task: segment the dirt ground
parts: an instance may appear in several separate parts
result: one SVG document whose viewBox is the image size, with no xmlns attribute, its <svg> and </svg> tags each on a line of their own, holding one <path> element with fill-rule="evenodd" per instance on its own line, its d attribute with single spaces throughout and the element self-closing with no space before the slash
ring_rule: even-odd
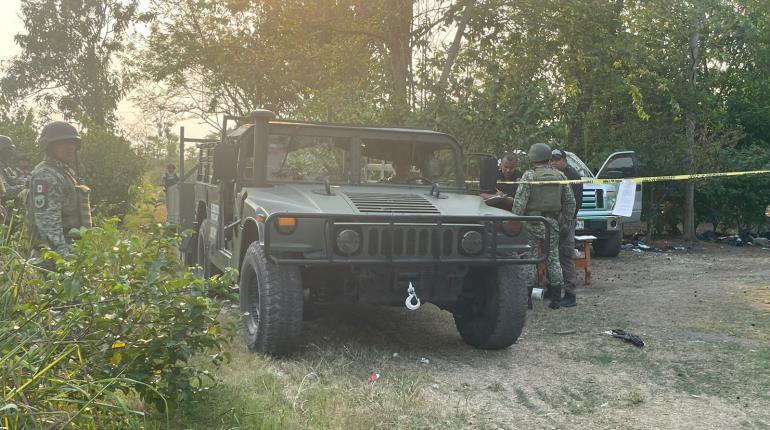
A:
<svg viewBox="0 0 770 430">
<path fill-rule="evenodd" d="M 525 331 L 518 343 L 505 351 L 487 352 L 467 347 L 459 338 L 450 315 L 429 305 L 413 313 L 404 309 L 360 308 L 335 310 L 307 324 L 307 351 L 298 359 L 310 364 L 326 357 L 334 361 L 340 352 L 349 359 L 331 371 L 343 379 L 353 374 L 365 380 L 370 370 L 380 372 L 382 382 L 392 378 L 412 379 L 422 399 L 442 413 L 459 415 L 467 428 L 513 428 L 770 428 L 770 250 L 701 244 L 702 249 L 685 253 L 654 253 L 622 252 L 618 258 L 594 260 L 592 285 L 580 288 L 578 307 L 553 311 L 540 301 L 530 314 Z M 617 327 L 640 335 L 647 344 L 642 350 L 601 332 Z M 577 331 L 571 335 L 555 334 L 567 330 Z"/>
<path fill-rule="evenodd" d="M 770 250 L 702 244 L 695 251 L 671 253 L 646 253 L 623 251 L 618 258 L 594 260 L 592 285 L 584 286 L 581 274 L 577 308 L 552 311 L 545 302 L 537 302 L 519 342 L 504 351 L 480 351 L 462 343 L 450 314 L 428 305 L 414 312 L 401 308 L 354 307 L 322 309 L 319 318 L 306 323 L 304 348 L 290 358 L 273 359 L 249 353 L 238 340 L 233 346 L 233 362 L 216 372 L 222 381 L 208 402 L 196 407 L 180 428 L 253 428 L 436 428 L 531 429 L 535 428 L 648 429 L 658 428 L 739 429 L 770 429 Z M 647 344 L 641 349 L 602 333 L 615 327 L 640 335 Z M 372 371 L 381 374 L 377 382 L 369 382 Z M 575 334 L 557 334 L 572 329 Z"/>
</svg>

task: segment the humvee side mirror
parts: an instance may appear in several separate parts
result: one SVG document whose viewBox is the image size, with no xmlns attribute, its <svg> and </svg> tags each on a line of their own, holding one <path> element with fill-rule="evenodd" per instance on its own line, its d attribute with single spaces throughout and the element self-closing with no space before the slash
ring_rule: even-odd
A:
<svg viewBox="0 0 770 430">
<path fill-rule="evenodd" d="M 232 144 L 219 144 L 214 147 L 213 152 L 213 170 L 212 174 L 213 178 L 223 181 L 233 180 L 237 179 L 237 146 Z"/>
<path fill-rule="evenodd" d="M 480 182 L 479 191 L 483 193 L 487 193 L 492 194 L 496 192 L 496 188 L 498 173 L 498 162 L 497 158 L 490 156 L 480 156 L 480 173 L 479 178 Z"/>
</svg>

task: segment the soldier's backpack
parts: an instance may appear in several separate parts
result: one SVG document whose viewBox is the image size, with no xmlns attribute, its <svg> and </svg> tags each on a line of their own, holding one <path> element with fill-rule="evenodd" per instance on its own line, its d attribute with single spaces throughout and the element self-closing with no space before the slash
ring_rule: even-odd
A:
<svg viewBox="0 0 770 430">
<path fill-rule="evenodd" d="M 562 206 L 561 199 L 561 184 L 554 184 L 552 185 L 531 185 L 531 193 L 527 205 L 526 212 L 556 213 L 561 211 Z M 549 167 L 534 169 L 533 181 L 554 181 L 563 180 L 564 176 L 556 169 Z"/>
</svg>

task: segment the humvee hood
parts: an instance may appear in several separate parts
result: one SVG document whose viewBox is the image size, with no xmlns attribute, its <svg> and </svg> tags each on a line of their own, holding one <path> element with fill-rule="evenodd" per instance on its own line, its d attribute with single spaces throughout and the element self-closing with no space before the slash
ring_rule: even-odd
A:
<svg viewBox="0 0 770 430">
<path fill-rule="evenodd" d="M 478 195 L 466 194 L 455 192 L 442 192 L 439 198 L 430 195 L 430 188 L 422 186 L 398 186 L 384 185 L 376 186 L 353 185 L 331 186 L 332 195 L 326 195 L 324 184 L 278 184 L 270 188 L 250 188 L 246 190 L 248 194 L 247 202 L 259 202 L 259 206 L 266 215 L 274 213 L 315 213 L 369 215 L 417 215 L 438 216 L 442 215 L 463 216 L 511 216 L 510 212 L 487 206 Z"/>
</svg>

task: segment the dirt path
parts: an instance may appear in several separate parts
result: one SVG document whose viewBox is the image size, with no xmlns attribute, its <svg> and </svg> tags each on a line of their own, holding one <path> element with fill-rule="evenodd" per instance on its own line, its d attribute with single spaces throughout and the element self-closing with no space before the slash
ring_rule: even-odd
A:
<svg viewBox="0 0 770 430">
<path fill-rule="evenodd" d="M 520 342 L 505 351 L 488 352 L 472 349 L 461 342 L 450 315 L 429 305 L 415 313 L 402 309 L 363 308 L 330 310 L 307 325 L 306 350 L 297 361 L 283 366 L 322 369 L 326 377 L 348 380 L 367 377 L 371 371 L 381 372 L 382 380 L 403 383 L 439 412 L 461 418 L 467 428 L 725 428 L 770 428 L 770 251 L 709 246 L 702 252 L 679 254 L 654 254 L 623 252 L 619 258 L 594 260 L 594 284 L 579 291 L 579 307 L 551 312 L 542 301 L 531 314 Z M 642 350 L 601 333 L 610 328 L 621 328 L 641 335 L 647 344 Z M 567 329 L 577 330 L 572 336 L 554 334 Z"/>
</svg>

